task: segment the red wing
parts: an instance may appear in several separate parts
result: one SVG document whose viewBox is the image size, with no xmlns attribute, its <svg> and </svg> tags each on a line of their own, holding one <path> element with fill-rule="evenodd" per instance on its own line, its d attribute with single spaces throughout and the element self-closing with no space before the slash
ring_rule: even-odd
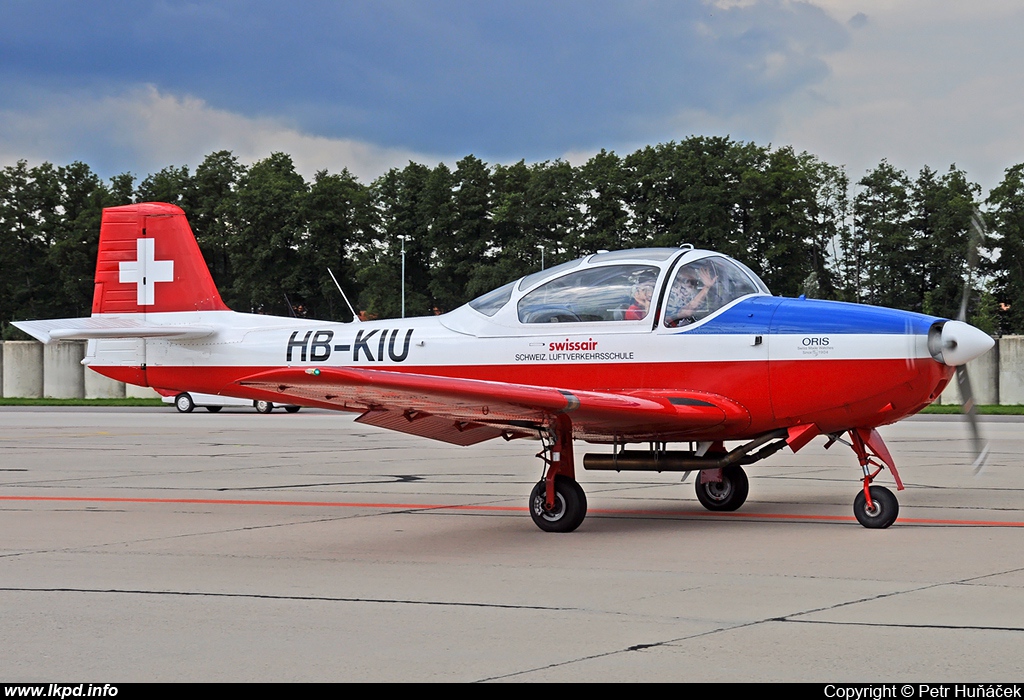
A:
<svg viewBox="0 0 1024 700">
<path fill-rule="evenodd" d="M 298 402 L 364 412 L 358 421 L 458 444 L 471 444 L 503 435 L 514 437 L 529 435 L 556 413 L 569 413 L 579 434 L 619 436 L 656 431 L 684 431 L 730 423 L 749 422 L 749 414 L 740 406 L 720 396 L 676 391 L 666 392 L 634 391 L 619 393 L 558 388 L 360 368 L 282 368 L 253 375 L 237 382 L 244 386 L 266 390 Z"/>
</svg>

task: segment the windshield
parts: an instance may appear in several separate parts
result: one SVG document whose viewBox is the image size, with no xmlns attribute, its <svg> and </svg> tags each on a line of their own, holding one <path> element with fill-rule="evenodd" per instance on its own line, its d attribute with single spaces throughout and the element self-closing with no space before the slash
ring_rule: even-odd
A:
<svg viewBox="0 0 1024 700">
<path fill-rule="evenodd" d="M 487 316 L 491 317 L 507 303 L 511 297 L 515 285 L 514 281 L 485 294 L 469 302 L 469 306 L 479 312 Z"/>
</svg>

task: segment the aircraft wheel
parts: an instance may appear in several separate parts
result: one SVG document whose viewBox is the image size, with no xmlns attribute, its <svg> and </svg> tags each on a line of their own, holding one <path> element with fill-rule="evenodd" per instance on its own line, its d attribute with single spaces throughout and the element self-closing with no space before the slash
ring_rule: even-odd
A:
<svg viewBox="0 0 1024 700">
<path fill-rule="evenodd" d="M 555 476 L 555 507 L 549 511 L 545 511 L 546 491 L 545 480 L 541 480 L 533 489 L 530 496 L 530 513 L 536 525 L 541 529 L 548 532 L 572 532 L 584 521 L 587 509 L 586 496 L 581 486 L 573 479 L 563 476 Z"/>
<path fill-rule="evenodd" d="M 268 414 L 272 412 L 274 408 L 273 403 L 268 401 L 259 400 L 254 402 L 255 410 L 259 413 L 264 414 Z"/>
<path fill-rule="evenodd" d="M 869 486 L 873 508 L 867 508 L 867 500 L 862 489 L 857 495 L 854 502 L 854 514 L 862 526 L 873 529 L 883 529 L 889 527 L 898 518 L 899 506 L 896 496 L 887 488 L 880 486 Z"/>
<path fill-rule="evenodd" d="M 284 410 L 289 413 L 296 413 L 300 410 L 301 406 L 285 406 Z"/>
<path fill-rule="evenodd" d="M 222 407 L 220 406 L 207 406 L 206 409 L 207 411 L 212 413 L 216 413 L 220 411 Z"/>
<path fill-rule="evenodd" d="M 181 393 L 175 397 L 175 406 L 178 412 L 185 413 L 193 412 L 195 406 L 194 402 L 188 393 Z"/>
<path fill-rule="evenodd" d="M 732 465 L 722 469 L 722 482 L 702 483 L 699 475 L 695 481 L 695 487 L 697 498 L 706 509 L 713 511 L 734 511 L 741 507 L 747 498 L 749 490 L 749 482 L 744 470 L 740 466 Z"/>
</svg>

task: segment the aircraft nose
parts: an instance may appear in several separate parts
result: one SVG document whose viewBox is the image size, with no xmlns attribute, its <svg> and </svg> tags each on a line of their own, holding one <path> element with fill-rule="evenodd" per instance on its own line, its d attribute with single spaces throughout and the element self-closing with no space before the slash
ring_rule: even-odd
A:
<svg viewBox="0 0 1024 700">
<path fill-rule="evenodd" d="M 987 334 L 979 329 L 966 323 L 959 321 L 950 320 L 941 324 L 941 329 L 933 327 L 933 332 L 929 334 L 929 350 L 935 359 L 949 366 L 958 366 L 964 364 L 988 351 L 993 346 L 995 341 Z"/>
</svg>

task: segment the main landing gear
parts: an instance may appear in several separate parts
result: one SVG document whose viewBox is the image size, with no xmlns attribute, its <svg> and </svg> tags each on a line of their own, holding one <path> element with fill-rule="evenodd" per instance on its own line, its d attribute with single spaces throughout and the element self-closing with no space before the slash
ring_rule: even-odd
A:
<svg viewBox="0 0 1024 700">
<path fill-rule="evenodd" d="M 728 452 L 721 442 L 708 443 L 699 453 L 666 451 L 664 443 L 652 443 L 651 451 L 623 450 L 607 454 L 586 454 L 583 467 L 589 470 L 699 472 L 696 488 L 698 501 L 710 511 L 734 511 L 743 505 L 748 495 L 749 483 L 741 464 L 750 464 L 765 458 L 785 446 L 785 430 L 767 433 Z M 552 418 L 542 437 L 544 447 L 538 455 L 546 465 L 545 476 L 532 490 L 529 502 L 531 516 L 538 527 L 549 532 L 570 532 L 578 528 L 586 516 L 587 502 L 585 494 L 575 479 L 571 421 L 564 414 Z"/>
<path fill-rule="evenodd" d="M 741 507 L 747 498 L 749 489 L 749 482 L 744 470 L 738 465 L 731 465 L 718 470 L 701 470 L 695 480 L 695 489 L 698 500 L 708 511 L 734 511 Z M 713 480 L 717 475 L 720 480 Z M 717 471 L 720 475 L 713 473 Z"/>
<path fill-rule="evenodd" d="M 583 489 L 574 478 L 556 475 L 555 480 L 555 501 L 552 508 L 547 506 L 546 497 L 546 480 L 543 479 L 536 484 L 530 495 L 530 512 L 535 523 L 543 530 L 550 532 L 571 532 L 581 524 L 586 515 L 587 501 Z"/>
<path fill-rule="evenodd" d="M 545 476 L 533 488 L 529 501 L 530 514 L 535 524 L 541 529 L 548 532 L 570 532 L 578 528 L 586 516 L 587 502 L 585 494 L 575 478 L 571 422 L 565 415 L 559 415 L 552 419 L 548 433 L 542 437 L 543 449 L 538 455 L 546 464 Z"/>
</svg>

